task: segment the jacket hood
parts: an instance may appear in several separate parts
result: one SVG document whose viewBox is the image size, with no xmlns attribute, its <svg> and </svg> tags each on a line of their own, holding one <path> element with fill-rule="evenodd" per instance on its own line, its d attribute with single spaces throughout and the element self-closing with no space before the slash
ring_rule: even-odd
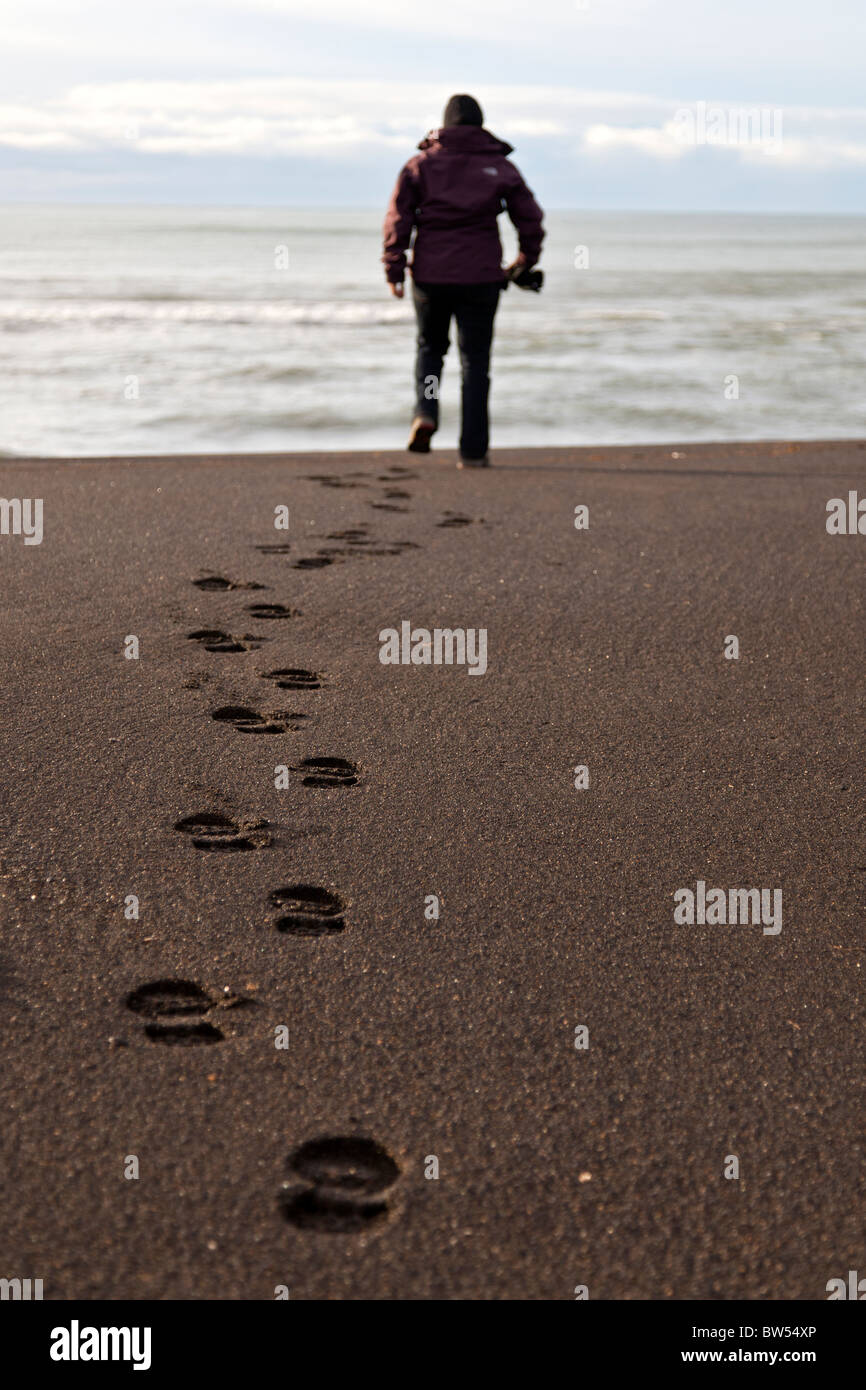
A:
<svg viewBox="0 0 866 1390">
<path fill-rule="evenodd" d="M 458 153 L 473 153 L 506 156 L 512 152 L 513 148 L 510 144 L 495 137 L 492 133 L 481 127 L 465 125 L 433 129 L 419 142 L 418 149 L 426 150 L 438 147 Z"/>
</svg>

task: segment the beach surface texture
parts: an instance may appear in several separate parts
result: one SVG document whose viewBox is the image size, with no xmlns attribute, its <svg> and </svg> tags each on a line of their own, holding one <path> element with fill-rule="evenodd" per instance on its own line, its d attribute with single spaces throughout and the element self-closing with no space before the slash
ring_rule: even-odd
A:
<svg viewBox="0 0 866 1390">
<path fill-rule="evenodd" d="M 0 534 L 3 795 L 0 807 L 2 1275 L 43 1279 L 46 1298 L 271 1299 L 282 1285 L 293 1299 L 573 1299 L 579 1286 L 595 1299 L 824 1299 L 827 1280 L 862 1267 L 863 942 L 864 590 L 866 535 L 828 533 L 828 501 L 866 496 L 866 442 L 498 451 L 491 470 L 458 473 L 453 454 L 362 453 L 1 461 L 2 496 L 42 501 L 42 543 Z M 781 911 L 731 923 L 703 906 L 715 889 L 781 891 Z M 696 920 L 675 920 L 684 889 L 694 894 Z"/>
</svg>

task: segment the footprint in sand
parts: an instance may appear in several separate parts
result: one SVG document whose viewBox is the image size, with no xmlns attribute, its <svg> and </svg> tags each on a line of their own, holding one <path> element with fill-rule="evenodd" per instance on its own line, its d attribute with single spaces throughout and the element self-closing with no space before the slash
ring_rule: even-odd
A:
<svg viewBox="0 0 866 1390">
<path fill-rule="evenodd" d="M 366 526 L 361 525 L 328 534 L 327 539 L 345 541 L 351 546 L 363 547 L 372 543 Z"/>
<path fill-rule="evenodd" d="M 145 1025 L 144 1033 L 149 1040 L 168 1044 L 188 1046 L 222 1041 L 224 1036 L 221 1030 L 201 1017 L 212 1009 L 214 1002 L 206 992 L 194 982 L 180 979 L 164 979 L 138 987 L 125 997 L 127 1008 L 152 1020 L 187 1020 L 170 1022 L 154 1021 Z"/>
<path fill-rule="evenodd" d="M 325 678 L 321 673 L 298 668 L 282 668 L 276 670 L 259 673 L 260 678 L 272 681 L 281 689 L 305 690 L 318 690 L 326 684 Z"/>
<path fill-rule="evenodd" d="M 283 620 L 299 616 L 299 611 L 277 603 L 255 603 L 247 606 L 246 611 L 256 618 L 263 620 Z"/>
<path fill-rule="evenodd" d="M 358 557 L 371 556 L 400 555 L 407 550 L 420 548 L 417 543 L 409 541 L 397 541 L 376 545 L 365 529 L 359 527 L 329 534 L 327 539 L 345 541 L 350 549 L 339 552 L 345 555 Z"/>
<path fill-rule="evenodd" d="M 359 1136 L 326 1136 L 308 1141 L 295 1150 L 288 1162 L 291 1177 L 283 1185 L 278 1201 L 284 1220 L 299 1228 L 326 1233 L 353 1233 L 366 1230 L 385 1221 L 391 1211 L 387 1195 L 401 1174 L 398 1165 L 383 1146 L 370 1138 Z"/>
<path fill-rule="evenodd" d="M 358 782 L 361 771 L 356 764 L 343 758 L 318 756 L 305 759 L 291 770 L 300 775 L 303 786 L 319 788 L 355 786 Z"/>
<path fill-rule="evenodd" d="M 250 634 L 236 636 L 217 629 L 201 629 L 187 634 L 188 640 L 196 642 L 206 651 L 216 653 L 237 653 L 256 649 L 267 639 Z"/>
<path fill-rule="evenodd" d="M 221 997 L 214 998 L 195 982 L 176 978 L 167 978 L 142 985 L 130 992 L 124 1001 L 128 1009 L 151 1020 L 144 1028 L 144 1034 L 151 1041 L 171 1045 L 191 1046 L 222 1041 L 225 1033 L 202 1016 L 216 1010 L 251 1005 L 254 1001 L 235 995 L 227 988 Z"/>
<path fill-rule="evenodd" d="M 196 587 L 204 591 L 223 592 L 238 590 L 260 590 L 266 588 L 265 585 L 255 582 L 236 582 L 221 576 L 209 575 L 191 581 Z"/>
<path fill-rule="evenodd" d="M 326 487 L 342 489 L 350 489 L 369 486 L 367 482 L 360 482 L 356 480 L 370 476 L 361 472 L 341 475 L 305 475 L 305 480 L 316 481 Z"/>
<path fill-rule="evenodd" d="M 344 904 L 336 894 L 318 886 L 306 884 L 293 884 L 273 890 L 269 895 L 270 904 L 281 911 L 274 925 L 278 931 L 297 936 L 318 936 L 338 934 L 345 930 Z"/>
<path fill-rule="evenodd" d="M 321 551 L 315 555 L 307 557 L 301 557 L 293 563 L 292 567 L 296 569 L 316 569 L 325 567 L 334 563 L 334 555 L 342 552 L 336 552 L 329 553 Z"/>
<path fill-rule="evenodd" d="M 213 711 L 210 717 L 216 721 L 229 724 L 239 732 L 273 734 L 284 733 L 287 729 L 300 730 L 309 716 L 305 714 L 285 711 L 274 711 L 265 715 L 245 706 L 225 706 Z"/>
<path fill-rule="evenodd" d="M 271 840 L 266 821 L 262 821 L 239 824 L 221 813 L 201 812 L 175 822 L 174 830 L 191 838 L 193 847 L 199 850 L 211 852 L 229 852 L 252 851 L 269 845 Z"/>
</svg>

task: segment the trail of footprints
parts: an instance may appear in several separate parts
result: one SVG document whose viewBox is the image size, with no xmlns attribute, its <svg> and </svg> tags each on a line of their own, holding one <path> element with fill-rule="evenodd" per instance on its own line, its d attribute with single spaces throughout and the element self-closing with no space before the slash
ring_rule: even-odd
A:
<svg viewBox="0 0 866 1390">
<path fill-rule="evenodd" d="M 393 1206 L 389 1195 L 400 1175 L 400 1168 L 385 1148 L 369 1137 L 350 1135 L 317 1137 L 302 1144 L 288 1157 L 288 1177 L 281 1187 L 277 1205 L 285 1220 L 301 1230 L 348 1234 L 364 1231 L 386 1220 Z M 125 997 L 126 1008 L 143 1020 L 143 1035 L 149 1042 L 163 1046 L 209 1046 L 225 1040 L 221 1016 L 225 1010 L 253 1006 L 255 1001 L 234 994 L 227 988 L 216 996 L 194 981 L 169 977 L 140 985 Z M 346 930 L 345 903 L 336 893 L 317 884 L 295 883 L 273 889 L 268 896 L 275 931 L 283 935 L 314 938 L 338 935 Z M 218 855 L 260 850 L 273 844 L 267 821 L 237 821 L 220 812 L 202 811 L 176 821 L 174 828 L 196 851 Z M 365 523 L 329 533 L 326 540 L 337 543 L 292 562 L 297 569 L 319 569 L 348 556 L 397 555 L 418 546 L 407 540 L 376 546 Z M 276 735 L 304 728 L 307 712 L 263 711 L 241 704 L 221 706 L 211 712 L 210 719 L 244 734 Z M 347 758 L 310 755 L 291 768 L 303 787 L 318 789 L 348 788 L 359 784 L 360 768 Z M 255 650 L 268 638 L 250 633 L 236 634 L 217 627 L 190 631 L 188 639 L 210 654 L 238 654 Z M 257 673 L 279 690 L 314 692 L 328 685 L 321 672 L 288 666 Z M 384 500 L 368 503 L 375 510 L 405 513 L 411 494 L 397 484 L 418 475 L 396 466 L 377 478 L 384 487 Z M 266 589 L 266 585 L 208 574 L 192 581 L 200 591 L 213 594 Z M 253 601 L 244 609 L 255 621 L 289 621 L 298 611 L 278 602 Z M 365 488 L 366 473 L 342 475 L 310 475 L 313 480 L 328 488 Z M 446 511 L 437 526 L 455 529 L 472 523 L 472 518 Z M 255 545 L 261 555 L 282 556 L 292 553 L 290 542 Z"/>
<path fill-rule="evenodd" d="M 399 1175 L 398 1165 L 373 1139 L 354 1135 L 319 1137 L 301 1146 L 288 1160 L 292 1179 L 282 1187 L 278 1205 L 287 1222 L 305 1230 L 342 1233 L 359 1232 L 385 1219 L 390 1209 L 386 1194 Z M 196 981 L 168 977 L 140 985 L 125 996 L 125 1007 L 143 1021 L 143 1036 L 149 1043 L 172 1047 L 210 1046 L 222 1042 L 226 1036 L 220 1015 L 226 1009 L 253 1005 L 254 1001 L 233 995 L 228 989 L 216 997 Z M 337 935 L 346 929 L 345 904 L 337 894 L 317 884 L 295 883 L 274 889 L 268 897 L 275 931 L 281 934 L 309 938 Z M 257 851 L 273 844 L 266 820 L 236 820 L 221 812 L 206 810 L 179 819 L 173 829 L 197 851 L 213 854 Z M 263 711 L 241 704 L 222 706 L 210 712 L 210 718 L 243 734 L 279 734 L 304 728 L 307 712 Z M 310 755 L 291 768 L 301 786 L 316 789 L 350 788 L 359 782 L 360 768 L 347 758 Z M 191 631 L 187 638 L 211 654 L 237 654 L 257 649 L 267 639 L 251 633 L 235 634 L 216 627 Z M 257 673 L 275 689 L 299 692 L 319 692 L 329 684 L 321 672 L 298 667 L 280 667 Z M 267 586 L 208 574 L 192 582 L 201 592 L 216 593 L 263 589 Z M 281 603 L 255 601 L 244 610 L 258 621 L 288 621 L 298 612 Z M 357 547 L 370 545 L 365 526 L 333 537 Z M 255 547 L 263 554 L 284 555 L 290 551 L 288 543 Z M 321 555 L 297 562 L 298 567 L 313 568 L 330 561 Z M 399 553 L 400 547 L 390 547 L 388 553 Z"/>
</svg>

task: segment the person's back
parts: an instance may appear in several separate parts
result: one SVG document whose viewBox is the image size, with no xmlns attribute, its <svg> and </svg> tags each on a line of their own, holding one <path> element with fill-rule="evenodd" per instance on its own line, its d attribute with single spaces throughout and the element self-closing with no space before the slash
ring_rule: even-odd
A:
<svg viewBox="0 0 866 1390">
<path fill-rule="evenodd" d="M 481 109 L 471 96 L 455 96 L 446 107 L 443 128 L 428 135 L 400 173 L 385 220 L 383 261 L 392 293 L 402 297 L 407 251 L 415 231 L 412 262 L 413 294 L 418 321 L 418 350 L 416 362 L 417 402 L 409 449 L 425 453 L 438 424 L 439 386 L 452 315 L 456 318 L 463 376 L 463 424 L 460 441 L 461 463 L 479 466 L 487 463 L 488 429 L 489 354 L 499 293 L 509 276 L 532 268 L 539 256 L 544 235 L 541 210 L 516 167 L 507 159 L 512 147 L 483 128 Z M 505 209 L 518 231 L 520 255 L 504 272 L 497 217 Z"/>
</svg>

